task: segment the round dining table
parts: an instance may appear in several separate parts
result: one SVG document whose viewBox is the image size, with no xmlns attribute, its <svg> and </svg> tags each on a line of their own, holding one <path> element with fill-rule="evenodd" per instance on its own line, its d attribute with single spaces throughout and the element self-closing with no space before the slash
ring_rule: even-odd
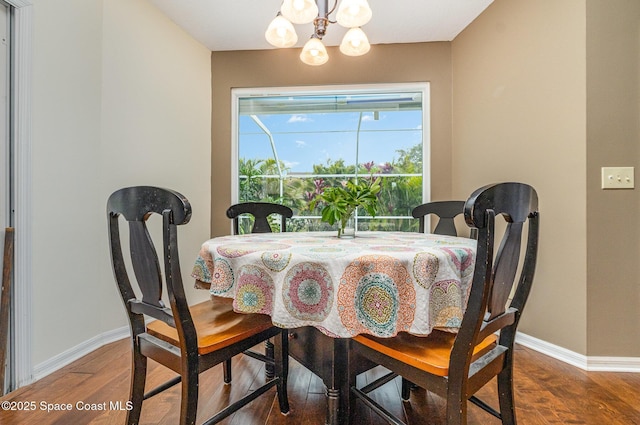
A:
<svg viewBox="0 0 640 425">
<path fill-rule="evenodd" d="M 275 326 L 290 329 L 290 355 L 321 378 L 327 388 L 327 425 L 347 423 L 345 413 L 349 395 L 344 366 L 348 348 L 348 338 L 362 333 L 391 338 L 401 332 L 427 336 L 434 328 L 454 332 L 460 325 L 472 279 L 475 262 L 476 240 L 468 238 L 419 233 L 362 231 L 353 238 L 338 238 L 335 232 L 307 232 L 263 233 L 217 237 L 203 242 L 192 271 L 198 288 L 209 289 L 214 303 L 217 297 L 233 298 L 234 310 L 238 312 L 269 314 Z"/>
</svg>

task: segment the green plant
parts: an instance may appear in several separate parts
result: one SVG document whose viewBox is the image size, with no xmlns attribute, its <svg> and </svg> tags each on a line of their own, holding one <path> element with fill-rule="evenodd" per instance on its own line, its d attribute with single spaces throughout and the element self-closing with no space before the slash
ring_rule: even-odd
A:
<svg viewBox="0 0 640 425">
<path fill-rule="evenodd" d="M 381 191 L 380 177 L 373 178 L 371 174 L 368 178 L 363 178 L 356 181 L 351 180 L 343 182 L 341 186 L 326 187 L 323 191 L 310 202 L 309 206 L 312 210 L 320 202 L 324 205 L 321 211 L 321 220 L 332 225 L 337 222 L 339 223 L 338 234 L 338 238 L 342 235 L 349 219 L 354 213 L 357 207 L 362 207 L 370 216 L 375 217 L 377 211 L 378 199 L 377 194 Z"/>
</svg>

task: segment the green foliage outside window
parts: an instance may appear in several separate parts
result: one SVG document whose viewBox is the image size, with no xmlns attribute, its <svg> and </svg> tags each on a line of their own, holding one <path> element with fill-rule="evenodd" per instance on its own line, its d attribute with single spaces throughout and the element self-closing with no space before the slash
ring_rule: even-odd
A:
<svg viewBox="0 0 640 425">
<path fill-rule="evenodd" d="M 283 204 L 292 208 L 296 217 L 287 222 L 287 231 L 296 231 L 335 230 L 336 228 L 320 221 L 321 206 L 317 205 L 313 210 L 309 204 L 327 187 L 340 186 L 357 172 L 354 165 L 346 165 L 342 159 L 330 160 L 323 164 L 314 164 L 312 175 L 296 174 L 284 174 L 289 171 L 283 162 L 279 166 L 285 176 L 281 184 L 277 165 L 274 159 L 256 160 L 240 158 L 239 169 L 239 202 L 255 201 L 272 202 Z M 397 150 L 398 158 L 386 163 L 374 166 L 372 162 L 358 165 L 358 176 L 367 177 L 371 172 L 380 177 L 381 190 L 378 194 L 378 205 L 376 218 L 367 219 L 367 212 L 358 210 L 358 230 L 406 231 L 418 231 L 418 220 L 394 218 L 399 216 L 410 217 L 413 208 L 422 203 L 422 146 L 418 144 L 407 150 Z M 272 229 L 278 231 L 278 217 L 273 217 Z M 396 176 L 396 174 L 420 174 L 417 176 Z M 304 218 L 312 215 L 319 218 Z M 332 175 L 344 175 L 344 177 L 336 177 Z M 279 194 L 282 183 L 282 196 Z"/>
</svg>

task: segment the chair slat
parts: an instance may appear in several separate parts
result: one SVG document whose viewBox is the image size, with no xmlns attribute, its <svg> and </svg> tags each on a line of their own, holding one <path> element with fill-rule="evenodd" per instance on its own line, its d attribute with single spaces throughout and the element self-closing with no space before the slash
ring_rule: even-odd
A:
<svg viewBox="0 0 640 425">
<path fill-rule="evenodd" d="M 130 235 L 130 246 L 133 269 L 136 276 L 137 281 L 141 288 L 143 296 L 142 301 L 147 304 L 156 306 L 161 308 L 165 306 L 162 301 L 162 280 L 160 266 L 155 248 L 149 234 L 144 221 L 132 221 L 129 223 Z"/>
<path fill-rule="evenodd" d="M 492 280 L 490 299 L 488 310 L 490 319 L 500 316 L 505 312 L 506 304 L 514 284 L 520 256 L 520 247 L 522 239 L 523 223 L 521 222 L 508 223 L 508 225 L 498 253 L 494 262 L 494 272 Z"/>
</svg>

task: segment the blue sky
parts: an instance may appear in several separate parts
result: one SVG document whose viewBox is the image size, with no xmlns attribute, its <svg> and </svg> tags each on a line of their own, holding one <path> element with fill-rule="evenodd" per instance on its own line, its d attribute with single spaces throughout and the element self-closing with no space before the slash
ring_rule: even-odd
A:
<svg viewBox="0 0 640 425">
<path fill-rule="evenodd" d="M 312 164 L 324 164 L 329 160 L 344 159 L 347 166 L 356 162 L 356 139 L 360 112 L 337 112 L 335 113 L 289 114 L 266 114 L 257 116 L 273 134 L 279 158 L 290 168 L 290 172 L 312 172 Z M 361 126 L 358 162 L 363 163 L 373 161 L 377 164 L 386 162 L 398 157 L 397 150 L 402 149 L 406 150 L 415 145 L 422 143 L 422 112 L 417 110 L 413 111 L 381 111 L 376 118 L 373 112 L 364 112 Z M 239 157 L 247 159 L 261 159 L 273 157 L 269 139 L 255 122 L 247 115 L 239 116 Z"/>
</svg>

